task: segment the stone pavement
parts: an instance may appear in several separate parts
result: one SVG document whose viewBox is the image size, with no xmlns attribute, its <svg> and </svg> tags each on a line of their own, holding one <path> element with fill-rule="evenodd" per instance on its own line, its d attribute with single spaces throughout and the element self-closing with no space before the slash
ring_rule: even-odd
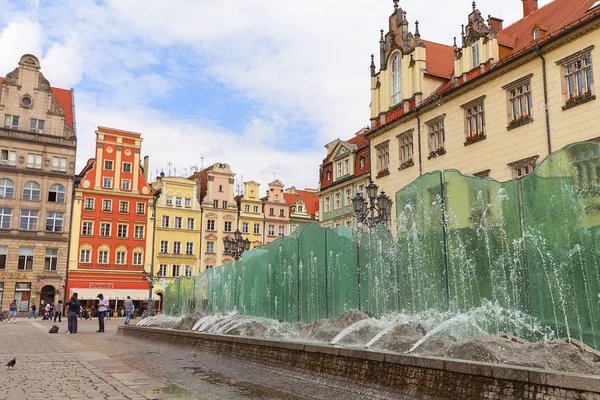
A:
<svg viewBox="0 0 600 400">
<path fill-rule="evenodd" d="M 322 386 L 311 377 L 299 376 L 291 371 L 268 367 L 241 359 L 208 353 L 187 347 L 143 340 L 116 334 L 116 327 L 123 324 L 123 318 L 106 320 L 106 333 L 96 333 L 98 326 L 97 319 L 79 322 L 78 334 L 66 334 L 66 318 L 59 324 L 60 330 L 58 334 L 48 334 L 53 322 L 21 318 L 17 324 L 0 323 L 0 400 L 43 399 L 189 399 L 220 400 L 255 399 L 266 400 L 283 399 L 287 400 L 330 399 L 359 400 L 372 398 Z M 5 363 L 16 356 L 17 362 L 15 369 L 6 369 Z"/>
<path fill-rule="evenodd" d="M 0 322 L 0 355 L 1 367 L 0 380 L 0 399 L 14 400 L 21 399 L 152 399 L 172 398 L 169 394 L 162 395 L 159 388 L 167 386 L 155 378 L 135 370 L 116 360 L 73 339 L 79 335 L 86 336 L 96 335 L 97 321 L 80 321 L 80 329 L 77 335 L 65 334 L 66 324 L 65 318 L 59 325 L 61 329 L 58 334 L 48 334 L 53 322 L 20 318 L 16 324 Z M 15 357 L 17 361 L 14 368 L 8 369 L 5 363 Z M 150 390 L 150 395 L 141 392 Z"/>
</svg>

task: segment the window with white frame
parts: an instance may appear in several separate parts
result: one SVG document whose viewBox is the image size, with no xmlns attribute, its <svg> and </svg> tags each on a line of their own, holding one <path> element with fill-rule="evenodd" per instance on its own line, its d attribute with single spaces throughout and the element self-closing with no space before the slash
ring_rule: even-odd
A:
<svg viewBox="0 0 600 400">
<path fill-rule="evenodd" d="M 92 236 L 93 232 L 93 222 L 89 221 L 83 221 L 82 224 L 82 236 Z"/>
<path fill-rule="evenodd" d="M 224 200 L 222 203 L 223 209 L 227 209 L 228 205 L 228 202 Z"/>
<path fill-rule="evenodd" d="M 104 177 L 103 180 L 103 188 L 112 188 L 112 178 L 106 177 Z"/>
<path fill-rule="evenodd" d="M 121 190 L 130 190 L 131 186 L 131 182 L 132 181 L 123 179 L 121 182 Z"/>
<path fill-rule="evenodd" d="M 232 232 L 232 222 L 230 221 L 225 221 L 224 224 L 224 231 L 227 232 Z"/>
<path fill-rule="evenodd" d="M 591 56 L 591 52 L 594 46 L 590 46 L 570 56 L 555 62 L 562 67 L 564 78 L 566 93 L 566 101 L 571 102 L 583 99 L 587 97 L 591 97 L 593 90 L 593 69 Z"/>
<path fill-rule="evenodd" d="M 184 205 L 186 208 L 190 208 L 191 206 L 191 198 L 184 198 Z"/>
<path fill-rule="evenodd" d="M 128 210 L 129 202 L 125 201 L 120 201 L 119 208 L 119 212 L 122 213 L 128 213 Z"/>
<path fill-rule="evenodd" d="M 186 242 L 186 255 L 193 255 L 194 253 L 194 243 L 192 242 Z"/>
<path fill-rule="evenodd" d="M 536 165 L 537 160 L 539 156 L 535 155 L 537 156 L 533 156 L 507 164 L 512 171 L 513 179 L 520 179 L 532 173 Z"/>
<path fill-rule="evenodd" d="M 13 198 L 14 196 L 14 185 L 13 181 L 9 179 L 3 178 L 4 179 L 0 179 L 0 198 Z"/>
<path fill-rule="evenodd" d="M 43 133 L 45 125 L 45 121 L 43 120 L 36 119 L 32 118 L 30 122 L 30 132 L 41 133 Z"/>
<path fill-rule="evenodd" d="M 397 136 L 399 145 L 400 163 L 405 165 L 410 162 L 413 158 L 413 131 L 412 129 L 402 133 Z"/>
<path fill-rule="evenodd" d="M 165 228 L 169 228 L 170 222 L 170 217 L 168 216 L 163 215 L 162 218 L 162 227 Z"/>
<path fill-rule="evenodd" d="M 6 246 L 0 246 L 0 270 L 5 270 L 6 268 L 8 251 L 8 247 Z"/>
<path fill-rule="evenodd" d="M 182 229 L 182 217 L 175 216 L 174 219 L 174 228 L 177 229 Z"/>
<path fill-rule="evenodd" d="M 444 124 L 445 114 L 443 114 L 425 123 L 427 127 L 429 138 L 429 152 L 439 152 L 445 148 L 445 129 Z"/>
<path fill-rule="evenodd" d="M 98 255 L 98 264 L 108 264 L 108 256 L 109 252 L 106 250 L 99 250 Z"/>
<path fill-rule="evenodd" d="M 124 224 L 118 224 L 117 237 L 120 238 L 127 238 L 128 236 L 128 225 Z"/>
<path fill-rule="evenodd" d="M 180 207 L 182 206 L 182 198 L 180 197 L 176 197 L 175 200 L 175 206 Z"/>
<path fill-rule="evenodd" d="M 46 231 L 51 232 L 62 232 L 63 227 L 63 223 L 64 213 L 60 212 L 46 212 Z"/>
<path fill-rule="evenodd" d="M 254 206 L 253 208 L 253 212 L 255 213 L 259 213 L 259 206 Z"/>
<path fill-rule="evenodd" d="M 44 271 L 56 271 L 58 267 L 58 249 L 46 249 L 46 256 L 44 259 Z"/>
<path fill-rule="evenodd" d="M 81 249 L 80 252 L 80 263 L 90 263 L 91 255 L 91 250 L 87 249 Z"/>
<path fill-rule="evenodd" d="M 138 265 L 143 265 L 143 253 L 139 252 L 134 252 L 133 255 L 133 265 L 140 266 Z"/>
<path fill-rule="evenodd" d="M 344 161 L 344 175 L 349 175 L 350 173 L 350 161 L 351 160 L 347 159 L 345 160 Z"/>
<path fill-rule="evenodd" d="M 62 172 L 66 172 L 67 170 L 67 158 L 63 157 L 53 157 L 52 162 L 52 171 Z"/>
<path fill-rule="evenodd" d="M 207 253 L 215 253 L 215 243 L 212 241 L 207 241 L 207 245 L 206 250 Z"/>
<path fill-rule="evenodd" d="M 484 101 L 485 95 L 460 106 L 464 109 L 465 117 L 465 127 L 467 142 L 472 139 L 484 135 L 485 123 Z"/>
<path fill-rule="evenodd" d="M 119 265 L 122 265 L 126 263 L 126 252 L 124 251 L 117 251 L 116 254 L 115 263 Z"/>
<path fill-rule="evenodd" d="M 0 208 L 0 229 L 10 229 L 11 226 L 12 210 L 11 208 Z"/>
<path fill-rule="evenodd" d="M 476 41 L 471 45 L 472 55 L 472 68 L 477 68 L 480 64 L 479 49 L 479 45 L 478 41 Z"/>
<path fill-rule="evenodd" d="M 339 192 L 337 194 L 336 192 L 334 196 L 335 198 L 335 209 L 339 209 L 341 206 L 341 196 Z"/>
<path fill-rule="evenodd" d="M 166 204 L 169 205 L 173 205 L 173 196 L 167 196 L 166 200 Z"/>
<path fill-rule="evenodd" d="M 57 184 L 55 184 L 50 187 L 48 194 L 48 202 L 64 203 L 65 201 L 65 197 L 66 195 L 64 186 Z"/>
<path fill-rule="evenodd" d="M 18 270 L 33 270 L 34 254 L 34 248 L 21 247 L 19 250 L 18 266 L 17 267 Z"/>
<path fill-rule="evenodd" d="M 269 215 L 271 216 L 275 216 L 275 210 L 272 206 L 269 210 Z"/>
<path fill-rule="evenodd" d="M 342 176 L 343 174 L 343 169 L 342 162 L 340 161 L 336 163 L 337 167 L 337 176 L 338 178 Z"/>
<path fill-rule="evenodd" d="M 164 254 L 168 253 L 168 241 L 165 240 L 161 240 L 160 243 L 160 253 Z"/>
<path fill-rule="evenodd" d="M 173 244 L 173 254 L 181 254 L 181 242 L 179 241 L 174 241 Z"/>
<path fill-rule="evenodd" d="M 530 80 L 533 74 L 528 75 L 501 87 L 507 91 L 508 105 L 508 115 L 509 127 L 527 118 L 531 117 L 532 100 L 531 95 L 531 87 Z"/>
<path fill-rule="evenodd" d="M 123 162 L 122 165 L 122 171 L 125 172 L 130 173 L 132 170 L 132 164 L 127 162 Z"/>
<path fill-rule="evenodd" d="M 348 189 L 345 189 L 345 206 L 351 205 L 352 192 L 350 188 L 346 188 Z"/>
<path fill-rule="evenodd" d="M 253 233 L 257 235 L 260 234 L 260 224 L 256 223 L 253 226 Z"/>
<path fill-rule="evenodd" d="M 193 218 L 187 218 L 187 229 L 190 230 L 194 230 L 195 228 L 195 219 Z"/>
<path fill-rule="evenodd" d="M 381 143 L 375 146 L 376 150 L 376 165 L 378 174 L 388 170 L 389 166 L 389 140 Z"/>
<path fill-rule="evenodd" d="M 285 211 L 284 209 L 280 209 L 280 213 L 279 216 L 281 217 L 285 217 Z"/>
<path fill-rule="evenodd" d="M 275 234 L 275 226 L 273 224 L 269 224 L 268 227 L 268 235 L 270 236 L 274 236 Z"/>
<path fill-rule="evenodd" d="M 41 197 L 41 192 L 40 185 L 36 182 L 32 181 L 28 181 L 24 186 L 23 193 L 23 200 L 39 201 Z"/>
<path fill-rule="evenodd" d="M 179 277 L 180 273 L 180 266 L 178 265 L 173 265 L 172 268 L 172 276 L 175 277 Z"/>
<path fill-rule="evenodd" d="M 39 211 L 35 210 L 21 210 L 20 225 L 20 230 L 28 230 L 33 231 L 37 230 L 38 217 Z"/>
<path fill-rule="evenodd" d="M 397 104 L 401 102 L 402 98 L 402 67 L 401 63 L 402 59 L 402 55 L 399 53 L 394 56 L 392 63 L 392 77 L 391 94 L 392 106 Z"/>
<path fill-rule="evenodd" d="M 365 167 L 366 159 L 367 158 L 363 155 L 361 155 L 359 159 L 359 168 L 362 169 Z"/>
<path fill-rule="evenodd" d="M 143 203 L 137 203 L 136 206 L 136 214 L 140 215 L 144 215 L 145 213 L 145 204 Z"/>
<path fill-rule="evenodd" d="M 330 196 L 328 196 L 324 198 L 324 206 L 325 212 L 330 212 L 331 210 L 331 200 Z"/>
<path fill-rule="evenodd" d="M 219 200 L 213 200 L 213 206 L 214 208 L 218 208 L 219 206 Z"/>
<path fill-rule="evenodd" d="M 244 208 L 244 212 L 245 212 L 249 213 L 250 211 L 250 205 L 245 205 Z"/>
<path fill-rule="evenodd" d="M 5 114 L 4 124 L 4 128 L 7 129 L 18 129 L 19 125 L 19 116 L 13 115 Z"/>
<path fill-rule="evenodd" d="M 137 239 L 143 239 L 144 237 L 144 226 L 138 225 L 137 224 L 134 228 L 134 238 Z"/>
<path fill-rule="evenodd" d="M 87 210 L 94 210 L 94 199 L 92 198 L 85 198 L 84 201 L 84 209 Z"/>
<path fill-rule="evenodd" d="M 115 163 L 111 160 L 104 160 L 104 170 L 113 170 L 114 164 Z"/>
<path fill-rule="evenodd" d="M 245 222 L 243 222 L 242 225 L 242 233 L 247 233 L 245 234 L 249 233 L 249 223 Z"/>
<path fill-rule="evenodd" d="M 112 208 L 112 201 L 110 200 L 103 200 L 102 203 L 102 211 L 105 211 L 110 212 Z"/>
<path fill-rule="evenodd" d="M 167 264 L 160 264 L 159 267 L 158 274 L 163 277 L 167 276 Z"/>
<path fill-rule="evenodd" d="M 0 165 L 15 166 L 16 166 L 16 155 L 17 155 L 16 151 L 13 151 L 2 149 L 0 151 Z"/>
<path fill-rule="evenodd" d="M 111 233 L 111 223 L 101 223 L 100 226 L 100 237 L 110 237 Z"/>
<path fill-rule="evenodd" d="M 209 219 L 208 221 L 207 219 L 207 230 L 210 231 L 215 231 L 215 220 L 213 220 Z"/>
<path fill-rule="evenodd" d="M 279 236 L 284 236 L 285 234 L 285 227 L 283 226 L 279 226 Z"/>
<path fill-rule="evenodd" d="M 192 276 L 192 268 L 189 266 L 185 266 L 185 276 L 189 278 Z"/>
</svg>

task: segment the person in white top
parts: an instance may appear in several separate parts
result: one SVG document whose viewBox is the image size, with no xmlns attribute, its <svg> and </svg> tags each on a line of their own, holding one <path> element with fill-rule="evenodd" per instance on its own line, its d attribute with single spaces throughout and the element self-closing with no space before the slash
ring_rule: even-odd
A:
<svg viewBox="0 0 600 400">
<path fill-rule="evenodd" d="M 104 298 L 102 294 L 100 294 L 97 296 L 99 300 L 98 306 L 98 310 L 99 330 L 96 332 L 104 332 L 104 319 L 109 304 L 108 300 Z"/>
</svg>

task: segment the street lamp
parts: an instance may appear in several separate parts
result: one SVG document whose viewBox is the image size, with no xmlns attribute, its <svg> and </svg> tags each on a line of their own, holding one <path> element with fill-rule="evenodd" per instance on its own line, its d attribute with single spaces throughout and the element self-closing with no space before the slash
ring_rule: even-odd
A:
<svg viewBox="0 0 600 400">
<path fill-rule="evenodd" d="M 152 292 L 154 285 L 155 280 L 158 281 L 162 276 L 159 271 L 156 275 L 151 274 L 153 273 L 148 274 L 145 270 L 142 270 L 142 278 L 143 280 L 148 282 L 149 286 L 149 289 L 150 293 L 153 293 Z M 152 307 L 152 294 L 149 295 L 148 303 L 147 316 L 154 316 L 154 310 Z"/>
<path fill-rule="evenodd" d="M 358 221 L 364 226 L 371 230 L 377 225 L 383 225 L 387 226 L 391 218 L 391 212 L 392 200 L 382 190 L 378 196 L 377 194 L 379 187 L 371 181 L 366 188 L 367 198 L 365 199 L 362 192 L 358 193 L 352 200 L 352 205 Z"/>
<path fill-rule="evenodd" d="M 224 245 L 224 253 L 225 255 L 233 257 L 235 261 L 239 261 L 241 257 L 243 252 L 250 249 L 250 243 L 249 239 L 244 239 L 241 232 L 237 228 L 233 235 L 233 239 L 227 236 L 223 239 Z"/>
</svg>

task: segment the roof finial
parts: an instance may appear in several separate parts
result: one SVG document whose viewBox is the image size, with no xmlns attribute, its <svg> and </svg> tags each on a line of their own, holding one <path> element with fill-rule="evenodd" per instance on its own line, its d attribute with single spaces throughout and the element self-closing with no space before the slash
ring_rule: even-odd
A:
<svg viewBox="0 0 600 400">
<path fill-rule="evenodd" d="M 417 21 L 415 21 L 415 32 L 414 36 L 419 36 L 420 38 L 419 27 L 419 22 Z"/>
<path fill-rule="evenodd" d="M 472 5 L 473 11 L 477 10 L 476 9 L 476 2 L 474 1 L 473 0 Z"/>
<path fill-rule="evenodd" d="M 394 9 L 397 10 L 398 8 L 398 6 L 399 0 L 393 0 L 394 4 Z"/>
<path fill-rule="evenodd" d="M 380 31 L 380 42 L 383 42 L 384 40 L 384 31 L 382 28 Z"/>
</svg>

